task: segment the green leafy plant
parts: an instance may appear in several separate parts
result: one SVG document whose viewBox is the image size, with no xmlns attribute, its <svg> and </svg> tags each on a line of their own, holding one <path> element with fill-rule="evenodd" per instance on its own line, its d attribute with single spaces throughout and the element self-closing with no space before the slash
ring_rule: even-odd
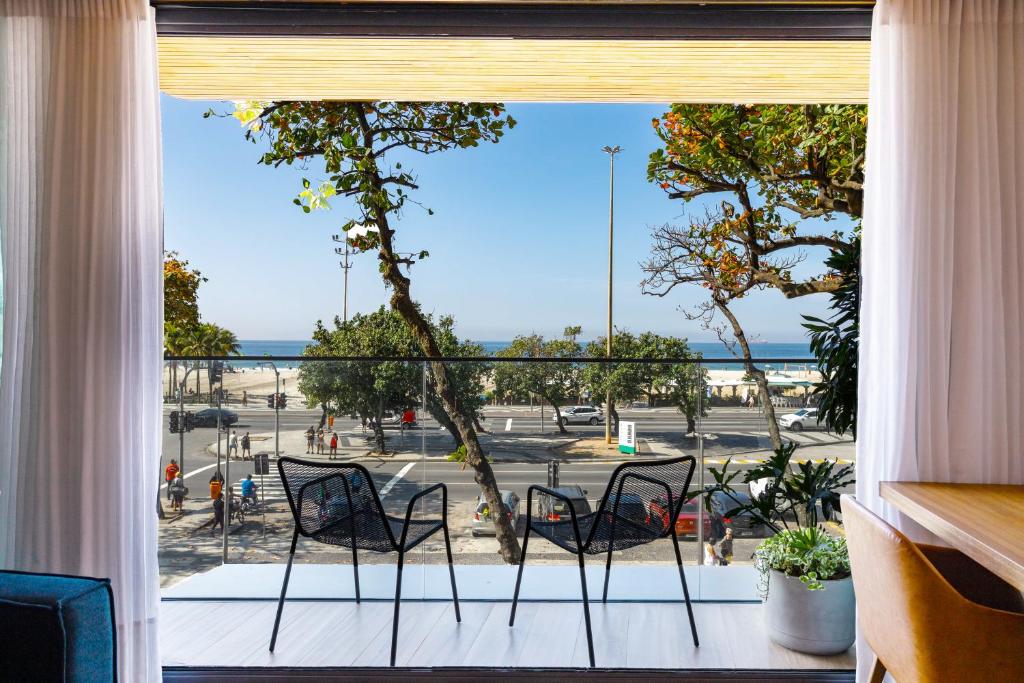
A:
<svg viewBox="0 0 1024 683">
<path fill-rule="evenodd" d="M 760 588 L 762 597 L 766 597 L 769 571 L 774 570 L 799 579 L 809 590 L 824 590 L 823 581 L 841 579 L 850 576 L 850 564 L 845 538 L 832 536 L 816 526 L 784 531 L 762 542 L 755 552 L 755 564 L 761 577 Z"/>
<path fill-rule="evenodd" d="M 776 449 L 770 457 L 762 463 L 743 472 L 731 469 L 731 457 L 720 469 L 708 468 L 714 482 L 704 488 L 704 504 L 710 515 L 712 511 L 711 500 L 716 493 L 723 494 L 736 505 L 724 513 L 725 517 L 747 514 L 776 533 L 784 530 L 817 527 L 820 517 L 830 519 L 839 506 L 839 490 L 854 483 L 853 465 L 837 466 L 836 460 L 826 460 L 816 463 L 808 460 L 793 465 L 792 460 L 797 444 L 789 442 Z M 760 495 L 751 495 L 748 502 L 739 498 L 733 484 L 742 475 L 742 483 L 747 485 L 765 483 Z"/>
<path fill-rule="evenodd" d="M 827 320 L 807 315 L 802 316 L 807 321 L 802 325 L 809 331 L 811 351 L 817 359 L 822 381 L 816 384 L 814 393 L 820 397 L 818 419 L 841 436 L 848 430 L 856 438 L 860 288 L 860 238 L 856 237 L 849 245 L 833 251 L 825 263 L 841 283 L 830 295 L 832 315 Z"/>
<path fill-rule="evenodd" d="M 464 470 L 466 466 L 467 452 L 465 445 L 460 445 L 446 457 L 446 461 L 461 463 Z M 494 459 L 485 455 L 487 462 L 492 463 Z"/>
<path fill-rule="evenodd" d="M 704 504 L 710 515 L 712 511 L 712 499 L 715 494 L 723 494 L 736 505 L 723 514 L 728 518 L 744 513 L 774 531 L 775 535 L 762 542 L 754 552 L 755 563 L 760 575 L 760 592 L 764 598 L 767 594 L 769 571 L 774 569 L 798 578 L 812 591 L 824 588 L 822 581 L 843 578 L 849 575 L 849 563 L 845 539 L 833 537 L 819 527 L 820 518 L 830 519 L 839 506 L 839 490 L 855 482 L 852 465 L 837 466 L 836 461 L 791 463 L 798 444 L 786 443 L 775 451 L 765 462 L 742 473 L 742 482 L 747 485 L 760 483 L 765 485 L 758 495 L 751 495 L 748 500 L 739 498 L 733 484 L 741 475 L 740 471 L 730 470 L 731 458 L 720 469 L 709 468 L 714 482 L 704 488 Z"/>
</svg>

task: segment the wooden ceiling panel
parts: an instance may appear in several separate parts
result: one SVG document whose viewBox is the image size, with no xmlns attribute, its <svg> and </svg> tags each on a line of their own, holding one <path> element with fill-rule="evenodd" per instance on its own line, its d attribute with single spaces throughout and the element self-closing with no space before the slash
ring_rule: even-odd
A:
<svg viewBox="0 0 1024 683">
<path fill-rule="evenodd" d="M 866 103 L 870 42 L 863 40 L 637 40 L 349 37 L 335 36 L 242 36 L 162 35 L 158 37 L 161 89 L 178 97 L 221 100 L 278 99 L 519 101 L 582 102 L 725 102 L 796 103 L 811 102 Z"/>
</svg>

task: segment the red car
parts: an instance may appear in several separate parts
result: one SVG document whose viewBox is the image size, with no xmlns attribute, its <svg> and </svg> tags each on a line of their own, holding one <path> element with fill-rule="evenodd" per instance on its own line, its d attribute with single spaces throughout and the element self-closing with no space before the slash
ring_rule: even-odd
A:
<svg viewBox="0 0 1024 683">
<path fill-rule="evenodd" d="M 676 522 L 676 533 L 679 538 L 696 539 L 697 535 L 697 523 L 700 501 L 699 497 L 694 497 L 682 504 Z M 662 529 L 667 527 L 669 514 L 666 497 L 660 497 L 650 501 L 649 512 L 652 519 L 661 518 Z M 703 537 L 710 540 L 713 535 L 713 523 L 711 517 L 705 512 L 703 519 Z"/>
</svg>

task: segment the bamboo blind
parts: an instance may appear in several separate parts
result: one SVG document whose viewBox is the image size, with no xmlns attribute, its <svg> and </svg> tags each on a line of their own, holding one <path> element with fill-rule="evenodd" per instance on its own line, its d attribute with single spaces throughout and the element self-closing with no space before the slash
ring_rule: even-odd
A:
<svg viewBox="0 0 1024 683">
<path fill-rule="evenodd" d="M 611 102 L 654 102 L 863 103 L 867 101 L 869 41 L 544 40 L 404 38 L 160 36 L 158 40 L 161 88 L 165 93 L 186 98 L 236 100 L 302 99 Z"/>
</svg>

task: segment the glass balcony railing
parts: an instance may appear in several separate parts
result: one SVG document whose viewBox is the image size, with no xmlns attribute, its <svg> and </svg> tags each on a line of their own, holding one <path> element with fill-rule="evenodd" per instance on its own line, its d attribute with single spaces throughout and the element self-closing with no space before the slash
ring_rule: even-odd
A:
<svg viewBox="0 0 1024 683">
<path fill-rule="evenodd" d="M 734 504 L 718 495 L 706 506 L 700 492 L 726 463 L 742 474 L 735 480 L 738 497 L 752 495 L 741 475 L 771 455 L 774 436 L 799 445 L 793 461 L 833 459 L 853 463 L 853 440 L 834 435 L 816 421 L 812 384 L 817 378 L 811 359 L 773 359 L 756 362 L 768 374 L 769 407 L 737 360 L 643 361 L 456 359 L 442 361 L 456 411 L 446 410 L 436 390 L 435 373 L 422 359 L 326 359 L 281 357 L 168 360 L 164 375 L 165 413 L 161 483 L 160 562 L 165 587 L 224 563 L 266 564 L 286 561 L 294 524 L 276 462 L 279 456 L 360 464 L 367 470 L 387 513 L 402 517 L 412 496 L 439 481 L 447 486 L 447 514 L 456 566 L 505 565 L 495 532 L 494 515 L 507 516 L 521 545 L 528 515 L 540 523 L 569 517 L 566 501 L 538 495 L 526 506 L 531 484 L 559 489 L 581 516 L 599 509 L 613 471 L 623 463 L 691 456 L 697 461 L 687 499 L 674 520 L 683 562 L 691 572 L 700 567 L 700 581 L 690 589 L 703 599 L 736 597 L 736 581 L 748 583 L 753 550 L 771 531 L 748 515 L 728 515 Z M 471 427 L 497 484 L 504 509 L 496 512 L 481 495 L 480 474 L 469 462 L 452 411 Z M 661 540 L 616 552 L 613 566 L 675 566 L 673 543 Z M 619 506 L 633 506 L 636 518 L 663 528 L 670 516 L 663 496 L 646 488 L 624 493 Z M 528 565 L 575 566 L 576 557 L 539 535 L 530 535 Z M 350 564 L 350 549 L 304 541 L 295 563 Z M 448 562 L 442 533 L 428 539 L 406 557 L 406 565 L 442 565 Z M 619 595 L 653 598 L 660 589 L 675 600 L 679 585 L 620 588 Z M 167 477 L 172 458 L 187 491 L 178 510 Z M 219 493 L 231 500 L 226 524 L 217 527 L 214 501 Z M 360 552 L 359 565 L 394 564 L 394 555 Z M 426 495 L 416 514 L 438 515 L 441 499 Z M 602 565 L 606 556 L 595 553 L 586 562 Z"/>
</svg>

